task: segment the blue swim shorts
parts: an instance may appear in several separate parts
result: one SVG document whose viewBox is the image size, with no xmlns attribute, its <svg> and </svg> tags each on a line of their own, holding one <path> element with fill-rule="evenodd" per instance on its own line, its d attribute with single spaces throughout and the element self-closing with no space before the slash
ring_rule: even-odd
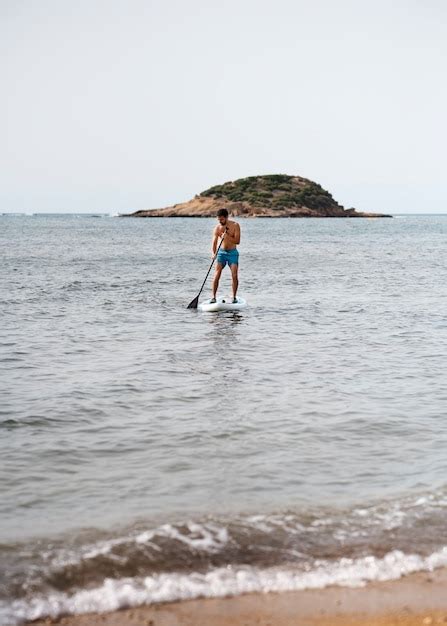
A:
<svg viewBox="0 0 447 626">
<path fill-rule="evenodd" d="M 217 263 L 221 264 L 224 268 L 227 263 L 230 266 L 234 264 L 238 265 L 239 252 L 236 248 L 231 250 L 226 250 L 220 249 L 217 256 Z"/>
</svg>

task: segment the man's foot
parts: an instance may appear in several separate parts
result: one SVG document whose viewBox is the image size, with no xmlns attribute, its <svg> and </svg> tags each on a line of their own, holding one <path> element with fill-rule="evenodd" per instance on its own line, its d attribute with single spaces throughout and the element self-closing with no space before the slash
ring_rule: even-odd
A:
<svg viewBox="0 0 447 626">
<path fill-rule="evenodd" d="M 235 296 L 234 295 L 232 302 L 234 304 L 236 304 L 238 301 L 237 297 Z"/>
<path fill-rule="evenodd" d="M 211 304 L 216 303 L 216 298 L 214 297 L 212 297 L 209 302 Z"/>
</svg>

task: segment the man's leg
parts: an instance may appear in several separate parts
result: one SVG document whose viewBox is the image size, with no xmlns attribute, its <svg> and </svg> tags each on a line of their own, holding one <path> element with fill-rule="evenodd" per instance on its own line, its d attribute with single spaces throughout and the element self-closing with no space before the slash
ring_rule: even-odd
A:
<svg viewBox="0 0 447 626">
<path fill-rule="evenodd" d="M 217 292 L 222 271 L 223 267 L 220 263 L 217 263 L 215 273 L 212 284 L 212 296 L 215 300 Z"/>
<path fill-rule="evenodd" d="M 233 299 L 237 298 L 236 297 L 237 292 L 238 288 L 238 264 L 232 264 L 230 267 L 231 272 L 232 276 L 232 283 Z"/>
</svg>

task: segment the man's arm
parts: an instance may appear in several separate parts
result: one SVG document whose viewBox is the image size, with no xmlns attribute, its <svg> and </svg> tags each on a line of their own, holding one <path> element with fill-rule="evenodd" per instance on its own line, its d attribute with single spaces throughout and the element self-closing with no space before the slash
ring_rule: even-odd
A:
<svg viewBox="0 0 447 626">
<path fill-rule="evenodd" d="M 230 242 L 230 244 L 237 245 L 240 243 L 240 227 L 238 223 L 234 223 L 234 227 L 232 228 L 231 235 L 229 231 L 226 235 L 226 240 Z"/>
<path fill-rule="evenodd" d="M 240 225 L 237 223 L 235 223 L 236 229 L 235 227 L 234 241 L 235 245 L 238 245 L 240 242 Z"/>
<path fill-rule="evenodd" d="M 215 227 L 214 232 L 213 230 L 212 247 L 212 256 L 214 257 L 216 253 L 218 245 L 219 235 L 218 231 L 218 227 Z"/>
</svg>

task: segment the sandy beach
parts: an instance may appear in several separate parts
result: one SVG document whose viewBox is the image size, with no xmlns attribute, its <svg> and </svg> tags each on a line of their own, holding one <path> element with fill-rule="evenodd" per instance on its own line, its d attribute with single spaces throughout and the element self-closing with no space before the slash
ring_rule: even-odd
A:
<svg viewBox="0 0 447 626">
<path fill-rule="evenodd" d="M 447 569 L 440 569 L 430 573 L 417 573 L 397 581 L 374 583 L 362 588 L 351 588 L 333 587 L 321 590 L 312 590 L 288 593 L 259 595 L 255 594 L 219 599 L 204 599 L 134 608 L 105 614 L 89 614 L 65 617 L 58 620 L 49 619 L 33 622 L 34 626 L 41 626 L 56 623 L 62 626 L 267 626 L 409 626 L 437 624 L 447 624 Z"/>
</svg>

